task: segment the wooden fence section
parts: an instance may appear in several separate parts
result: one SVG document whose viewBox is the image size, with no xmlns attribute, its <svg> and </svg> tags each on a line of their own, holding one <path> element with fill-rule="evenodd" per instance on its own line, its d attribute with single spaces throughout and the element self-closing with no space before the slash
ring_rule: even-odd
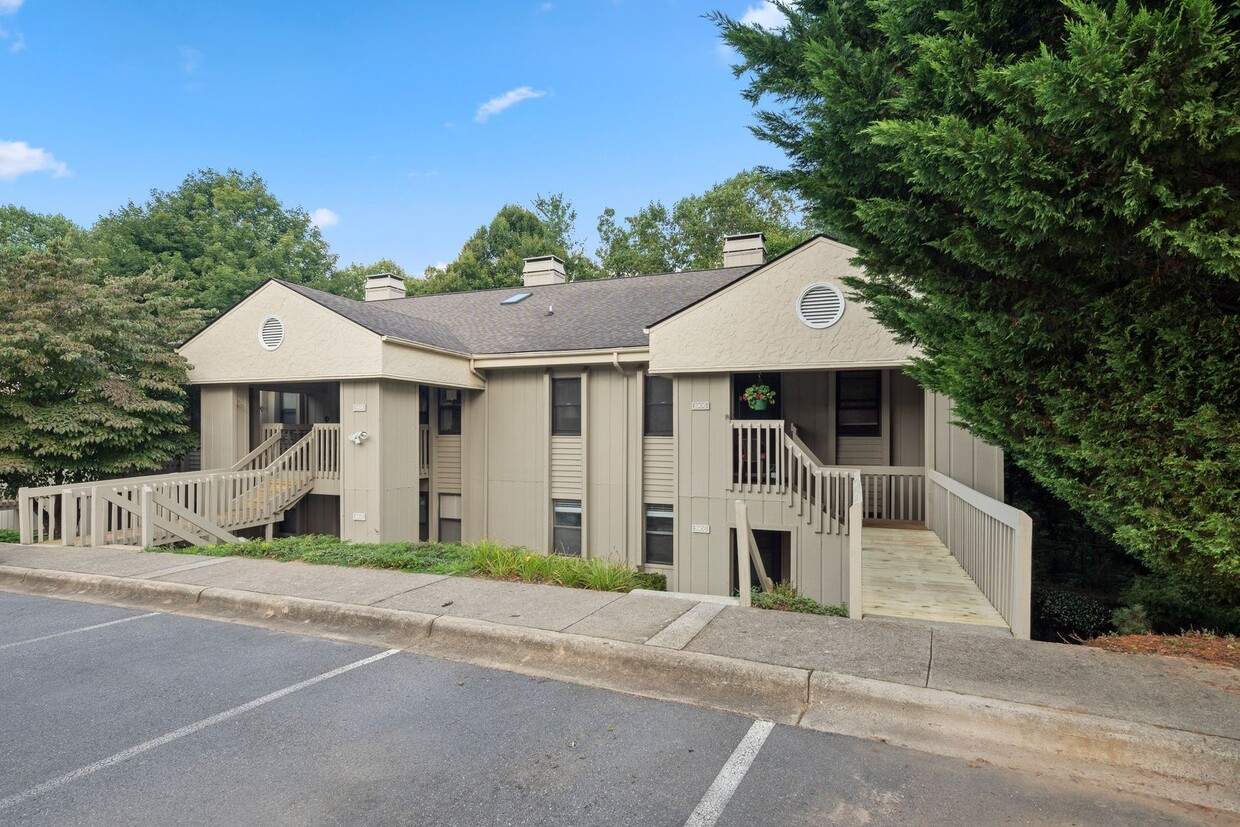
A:
<svg viewBox="0 0 1240 827">
<path fill-rule="evenodd" d="M 927 469 L 928 488 L 927 525 L 944 544 L 1011 628 L 1013 636 L 1028 639 L 1030 634 L 1032 520 L 1024 512 L 986 496 L 934 470 Z"/>
<path fill-rule="evenodd" d="M 60 542 L 65 546 L 106 545 L 111 544 L 153 546 L 181 540 L 197 544 L 237 541 L 234 530 L 272 524 L 320 479 L 340 479 L 340 434 L 339 425 L 316 425 L 301 439 L 262 468 L 237 468 L 203 473 L 140 477 L 74 485 L 20 490 L 18 508 L 21 543 Z M 270 437 L 238 465 L 253 464 L 253 458 L 271 449 Z"/>
</svg>

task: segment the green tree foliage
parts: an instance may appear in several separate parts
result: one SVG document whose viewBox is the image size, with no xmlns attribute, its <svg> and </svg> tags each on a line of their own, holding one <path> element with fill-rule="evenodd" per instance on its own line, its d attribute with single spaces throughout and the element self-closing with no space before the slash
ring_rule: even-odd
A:
<svg viewBox="0 0 1240 827">
<path fill-rule="evenodd" d="M 188 308 L 188 300 L 172 289 L 171 277 L 152 272 L 122 278 L 104 277 L 93 261 L 71 256 L 62 243 L 52 243 L 47 250 L 20 254 L 0 249 L 0 391 L 0 487 L 12 495 L 22 485 L 41 485 L 120 476 L 131 472 L 158 468 L 197 443 L 188 428 L 186 413 L 187 363 L 173 348 L 202 323 L 202 313 Z"/>
<path fill-rule="evenodd" d="M 64 240 L 67 245 L 73 247 L 82 243 L 82 229 L 61 214 L 39 214 L 15 205 L 2 205 L 0 209 L 0 250 L 22 253 L 37 250 L 45 250 L 53 241 Z"/>
<path fill-rule="evenodd" d="M 208 169 L 191 174 L 172 192 L 152 191 L 150 200 L 140 206 L 132 203 L 100 219 L 90 232 L 90 253 L 104 260 L 107 273 L 118 276 L 136 276 L 156 266 L 167 269 L 180 291 L 197 306 L 217 313 L 232 305 L 270 277 L 336 292 L 333 277 L 336 258 L 304 209 L 284 207 L 258 175 L 245 175 L 235 170 L 221 173 Z"/>
<path fill-rule="evenodd" d="M 755 132 L 787 151 L 792 165 L 779 179 L 801 192 L 819 220 L 857 247 L 868 276 L 850 285 L 884 325 L 922 349 L 916 378 L 957 400 L 956 415 L 973 433 L 993 443 L 1148 566 L 1225 600 L 1240 598 L 1240 133 L 1240 50 L 1234 9 L 1203 0 L 1145 3 L 890 0 L 880 3 L 809 0 L 787 11 L 788 28 L 765 32 L 716 14 L 724 39 L 743 56 L 737 75 L 749 73 L 747 99 L 777 104 L 760 114 Z"/>
<path fill-rule="evenodd" d="M 397 275 L 403 278 L 408 278 L 406 271 L 391 259 L 384 258 L 370 264 L 352 263 L 346 267 L 335 271 L 332 277 L 332 292 L 343 297 L 359 300 L 364 299 L 364 289 L 366 276 L 384 273 Z"/>
<path fill-rule="evenodd" d="M 549 197 L 538 196 L 533 203 L 533 211 L 517 205 L 504 205 L 490 223 L 479 228 L 466 242 L 457 258 L 444 268 L 428 267 L 423 278 L 406 282 L 407 290 L 413 295 L 516 286 L 522 283 L 523 259 L 555 254 L 565 261 L 568 278 L 575 280 L 597 278 L 600 274 L 597 267 L 584 253 L 582 245 L 572 236 L 577 213 L 560 193 Z"/>
<path fill-rule="evenodd" d="M 815 228 L 806 218 L 796 197 L 759 171 L 751 170 L 742 172 L 712 187 L 703 194 L 685 197 L 676 202 L 670 212 L 661 202 L 652 202 L 634 215 L 618 221 L 614 209 L 609 208 L 599 217 L 598 230 L 601 244 L 597 252 L 603 270 L 612 275 L 628 275 L 721 267 L 723 238 L 727 235 L 760 231 L 765 233 L 768 255 L 777 256 L 813 235 Z"/>
</svg>

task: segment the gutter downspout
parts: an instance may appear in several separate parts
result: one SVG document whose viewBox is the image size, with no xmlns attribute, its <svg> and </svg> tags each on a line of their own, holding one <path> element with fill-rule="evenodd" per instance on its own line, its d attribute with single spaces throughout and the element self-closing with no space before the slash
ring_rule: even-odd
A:
<svg viewBox="0 0 1240 827">
<path fill-rule="evenodd" d="M 468 369 L 471 374 L 485 385 L 486 383 L 486 378 L 477 371 L 475 367 L 475 359 L 471 356 L 468 362 Z"/>
<path fill-rule="evenodd" d="M 620 356 L 618 351 L 614 351 L 612 355 L 612 363 L 617 372 L 623 376 L 626 375 L 624 370 L 620 362 Z"/>
</svg>

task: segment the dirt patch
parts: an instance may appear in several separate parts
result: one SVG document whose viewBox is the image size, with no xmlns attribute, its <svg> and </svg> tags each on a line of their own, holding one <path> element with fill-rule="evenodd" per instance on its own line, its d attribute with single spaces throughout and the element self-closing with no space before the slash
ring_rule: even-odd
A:
<svg viewBox="0 0 1240 827">
<path fill-rule="evenodd" d="M 1128 635 L 1099 637 L 1086 641 L 1084 645 L 1116 652 L 1180 657 L 1203 661 L 1217 665 L 1240 669 L 1240 639 L 1230 635 L 1217 635 L 1195 631 L 1177 635 Z"/>
</svg>

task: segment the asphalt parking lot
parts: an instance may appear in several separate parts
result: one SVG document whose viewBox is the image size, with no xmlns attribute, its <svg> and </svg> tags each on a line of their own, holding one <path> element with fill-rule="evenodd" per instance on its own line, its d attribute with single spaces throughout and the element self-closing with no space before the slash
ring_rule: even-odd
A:
<svg viewBox="0 0 1240 827">
<path fill-rule="evenodd" d="M 1057 824 L 1112 825 L 1227 823 L 1219 815 L 1074 783 L 913 752 L 882 744 L 760 723 L 737 716 L 396 652 L 233 624 L 0 592 L 0 825 L 538 825 Z"/>
</svg>

